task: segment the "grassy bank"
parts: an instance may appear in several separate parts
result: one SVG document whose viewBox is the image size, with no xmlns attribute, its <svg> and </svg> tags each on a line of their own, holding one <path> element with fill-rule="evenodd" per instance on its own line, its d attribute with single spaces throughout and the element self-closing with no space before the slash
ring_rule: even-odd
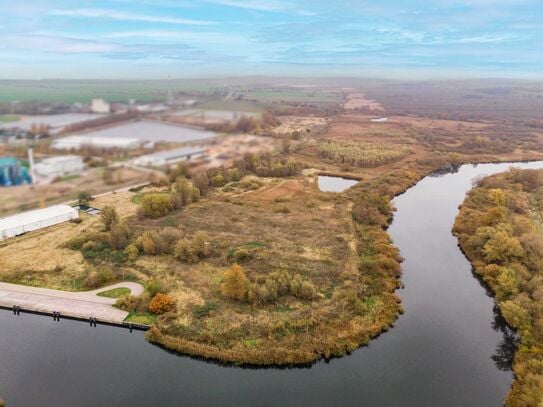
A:
<svg viewBox="0 0 543 407">
<path fill-rule="evenodd" d="M 543 403 L 543 296 L 543 245 L 542 226 L 543 204 L 543 171 L 513 169 L 508 172 L 488 177 L 480 181 L 468 195 L 455 222 L 454 232 L 458 237 L 461 246 L 473 265 L 475 270 L 491 288 L 501 312 L 508 324 L 516 330 L 520 338 L 513 365 L 515 379 L 506 401 L 507 406 L 535 406 Z"/>
</svg>

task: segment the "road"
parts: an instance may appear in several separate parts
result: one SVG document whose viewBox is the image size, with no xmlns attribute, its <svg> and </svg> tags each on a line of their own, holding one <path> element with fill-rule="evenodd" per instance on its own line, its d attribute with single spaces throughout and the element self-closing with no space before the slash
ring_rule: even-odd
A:
<svg viewBox="0 0 543 407">
<path fill-rule="evenodd" d="M 72 292 L 4 283 L 0 283 L 0 306 L 9 307 L 18 306 L 23 310 L 27 310 L 48 313 L 58 312 L 62 315 L 86 319 L 92 317 L 104 322 L 121 323 L 128 316 L 128 312 L 113 308 L 116 298 L 101 297 L 96 294 L 116 288 L 129 288 L 132 295 L 139 295 L 144 292 L 144 288 L 141 284 L 130 282 L 119 283 L 91 291 L 83 292 Z"/>
</svg>

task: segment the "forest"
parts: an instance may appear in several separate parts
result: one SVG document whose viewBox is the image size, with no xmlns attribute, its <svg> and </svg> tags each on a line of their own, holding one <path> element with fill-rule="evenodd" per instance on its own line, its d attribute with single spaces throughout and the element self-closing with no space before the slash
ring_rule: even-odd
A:
<svg viewBox="0 0 543 407">
<path fill-rule="evenodd" d="M 506 402 L 507 406 L 536 406 L 543 402 L 543 275 L 543 243 L 542 226 L 543 204 L 543 171 L 510 169 L 508 172 L 484 178 L 471 191 L 462 205 L 453 230 L 458 237 L 461 246 L 473 265 L 475 271 L 491 289 L 501 312 L 508 324 L 516 330 L 519 337 L 513 367 L 515 378 Z"/>
</svg>

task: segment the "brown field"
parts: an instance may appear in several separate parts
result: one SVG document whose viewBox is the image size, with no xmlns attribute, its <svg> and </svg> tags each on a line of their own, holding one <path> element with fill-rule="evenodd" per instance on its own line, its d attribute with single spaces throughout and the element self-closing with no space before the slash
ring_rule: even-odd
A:
<svg viewBox="0 0 543 407">
<path fill-rule="evenodd" d="M 126 167 L 124 167 L 119 170 L 119 177 L 114 184 L 106 184 L 102 178 L 102 169 L 91 169 L 79 177 L 64 181 L 55 182 L 51 184 L 43 185 L 26 185 L 6 188 L 2 188 L 0 195 L 0 216 L 4 216 L 21 211 L 39 208 L 42 204 L 47 206 L 77 199 L 77 195 L 82 191 L 87 191 L 93 194 L 99 194 L 116 189 L 120 189 L 147 181 L 149 178 L 149 173 Z"/>
<path fill-rule="evenodd" d="M 373 99 L 368 98 L 364 93 L 352 93 L 347 95 L 348 101 L 344 105 L 345 110 L 356 110 L 361 109 L 368 110 L 372 112 L 384 112 L 385 109 L 380 103 Z"/>
</svg>

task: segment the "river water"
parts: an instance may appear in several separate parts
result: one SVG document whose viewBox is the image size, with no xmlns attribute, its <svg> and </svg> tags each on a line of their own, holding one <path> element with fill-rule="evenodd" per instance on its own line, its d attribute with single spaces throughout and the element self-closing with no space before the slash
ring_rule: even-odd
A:
<svg viewBox="0 0 543 407">
<path fill-rule="evenodd" d="M 394 201 L 397 211 L 389 232 L 405 260 L 403 267 L 405 288 L 399 291 L 405 310 L 394 328 L 362 348 L 345 357 L 317 363 L 310 368 L 274 369 L 252 369 L 229 367 L 176 355 L 144 342 L 143 333 L 105 326 L 90 328 L 86 323 L 64 320 L 54 323 L 51 318 L 22 314 L 16 317 L 9 312 L 0 312 L 0 395 L 8 406 L 205 406 L 209 405 L 238 406 L 500 406 L 512 381 L 511 371 L 501 370 L 511 356 L 511 344 L 503 338 L 507 331 L 493 313 L 493 301 L 472 273 L 468 262 L 459 250 L 451 230 L 458 208 L 475 177 L 507 170 L 508 164 L 489 164 L 476 166 L 466 165 L 454 173 L 427 177 Z M 543 168 L 543 162 L 514 165 L 526 168 Z"/>
</svg>

